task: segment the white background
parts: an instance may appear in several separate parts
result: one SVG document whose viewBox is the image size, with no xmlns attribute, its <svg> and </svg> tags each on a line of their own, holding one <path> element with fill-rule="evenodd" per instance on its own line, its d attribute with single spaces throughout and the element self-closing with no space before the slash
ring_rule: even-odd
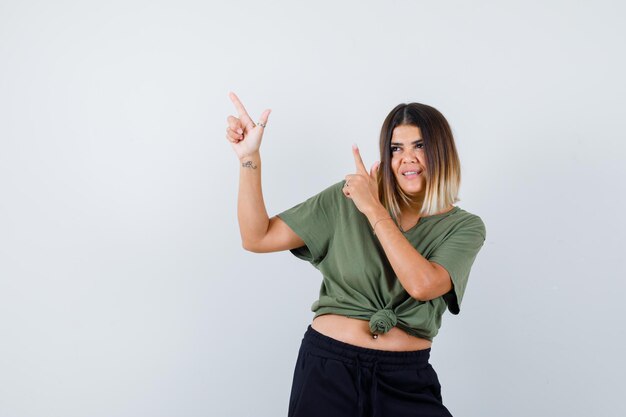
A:
<svg viewBox="0 0 626 417">
<path fill-rule="evenodd" d="M 242 250 L 236 214 L 239 163 L 225 138 L 226 116 L 235 113 L 226 93 L 236 91 L 255 120 L 265 108 L 273 109 L 262 145 L 264 197 L 270 216 L 293 206 L 354 171 L 351 143 L 358 143 L 368 168 L 377 158 L 377 139 L 384 116 L 398 103 L 416 101 L 437 107 L 451 123 L 462 162 L 461 207 L 482 217 L 488 237 L 474 265 L 460 316 L 447 315 L 433 346 L 432 361 L 442 383 L 444 402 L 456 417 L 624 416 L 624 322 L 625 150 L 625 6 L 620 1 L 318 1 L 314 2 L 196 1 L 1 1 L 0 6 L 0 417 L 78 416 L 285 416 L 294 363 L 320 285 L 319 271 L 287 252 L 259 255 Z"/>
</svg>

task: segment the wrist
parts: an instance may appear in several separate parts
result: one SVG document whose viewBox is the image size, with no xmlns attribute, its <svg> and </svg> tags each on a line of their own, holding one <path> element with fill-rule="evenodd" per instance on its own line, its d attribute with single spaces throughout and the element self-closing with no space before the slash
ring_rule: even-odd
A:
<svg viewBox="0 0 626 417">
<path fill-rule="evenodd" d="M 386 209 L 385 209 L 380 203 L 370 209 L 366 214 L 371 226 L 373 227 L 376 221 L 377 221 L 384 218 L 389 218 L 391 217 Z"/>
<path fill-rule="evenodd" d="M 260 161 L 260 155 L 259 151 L 256 151 L 256 152 L 240 157 L 239 158 L 240 163 L 244 163 L 248 161 Z"/>
<path fill-rule="evenodd" d="M 378 224 L 379 223 L 385 221 L 393 221 L 393 220 L 390 215 L 389 217 L 383 217 L 377 220 L 373 223 L 372 230 L 373 234 L 376 235 L 376 227 Z"/>
</svg>

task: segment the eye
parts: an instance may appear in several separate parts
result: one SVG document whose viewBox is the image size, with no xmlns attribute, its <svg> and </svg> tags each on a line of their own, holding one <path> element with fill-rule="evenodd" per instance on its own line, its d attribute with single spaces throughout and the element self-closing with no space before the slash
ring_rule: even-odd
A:
<svg viewBox="0 0 626 417">
<path fill-rule="evenodd" d="M 395 150 L 401 149 L 397 146 L 391 146 L 391 148 L 390 148 L 392 153 L 396 151 Z"/>
</svg>

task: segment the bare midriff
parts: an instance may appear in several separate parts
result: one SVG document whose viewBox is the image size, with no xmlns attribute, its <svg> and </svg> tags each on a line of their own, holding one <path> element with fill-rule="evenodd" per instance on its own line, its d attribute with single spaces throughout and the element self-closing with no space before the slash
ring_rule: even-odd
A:
<svg viewBox="0 0 626 417">
<path fill-rule="evenodd" d="M 396 327 L 391 328 L 387 333 L 381 334 L 374 338 L 370 330 L 368 321 L 334 314 L 326 314 L 316 317 L 312 322 L 311 327 L 318 332 L 339 341 L 350 344 L 366 348 L 391 351 L 412 351 L 426 349 L 431 347 L 432 342 L 426 339 L 415 337 Z"/>
</svg>

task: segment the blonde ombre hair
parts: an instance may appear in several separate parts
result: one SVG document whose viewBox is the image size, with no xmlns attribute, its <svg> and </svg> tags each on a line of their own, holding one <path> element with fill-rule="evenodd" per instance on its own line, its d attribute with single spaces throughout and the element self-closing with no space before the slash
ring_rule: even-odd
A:
<svg viewBox="0 0 626 417">
<path fill-rule="evenodd" d="M 442 211 L 450 205 L 460 201 L 458 196 L 461 180 L 461 167 L 452 132 L 446 119 L 436 108 L 420 103 L 411 103 L 397 105 L 389 114 L 382 125 L 380 137 L 380 167 L 378 173 L 378 189 L 380 201 L 397 223 L 402 204 L 409 206 L 414 202 L 398 185 L 391 167 L 392 154 L 391 149 L 391 141 L 394 129 L 398 126 L 405 125 L 416 126 L 421 130 L 426 160 L 425 174 L 426 182 L 425 196 L 420 212 L 421 217 L 429 216 Z"/>
</svg>

